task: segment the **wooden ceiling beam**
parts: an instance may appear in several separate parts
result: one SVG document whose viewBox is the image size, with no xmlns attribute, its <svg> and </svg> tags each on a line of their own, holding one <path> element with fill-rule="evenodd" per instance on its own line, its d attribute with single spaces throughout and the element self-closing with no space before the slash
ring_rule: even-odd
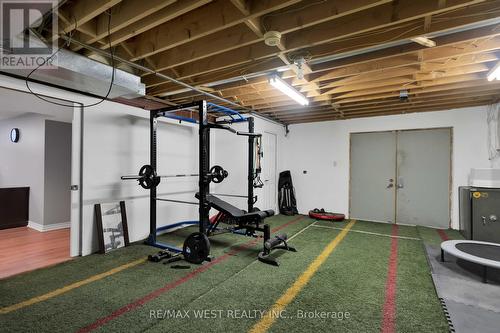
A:
<svg viewBox="0 0 500 333">
<path fill-rule="evenodd" d="M 333 89 L 326 90 L 324 93 L 329 95 L 334 94 L 339 94 L 352 91 L 364 90 L 381 87 L 389 86 L 400 85 L 400 90 L 406 89 L 410 83 L 415 83 L 419 85 L 421 81 L 428 81 L 440 78 L 442 78 L 476 73 L 487 72 L 492 67 L 485 64 L 473 64 L 470 65 L 442 70 L 438 72 L 425 72 L 415 71 L 413 75 L 390 78 L 380 80 L 374 79 L 374 81 L 342 85 Z"/>
<path fill-rule="evenodd" d="M 461 82 L 449 82 L 435 86 L 419 87 L 409 90 L 409 94 L 412 95 L 424 92 L 427 93 L 433 92 L 448 91 L 458 89 L 466 89 L 470 88 L 483 86 L 488 85 L 492 85 L 483 77 L 479 77 L 474 75 L 472 79 Z M 372 102 L 381 99 L 393 97 L 395 98 L 399 98 L 399 90 L 383 93 L 370 95 L 366 96 L 362 96 L 339 100 L 336 100 L 335 103 L 341 106 L 347 103 Z"/>
<path fill-rule="evenodd" d="M 376 71 L 381 69 L 397 67 L 414 64 L 419 64 L 421 61 L 416 50 L 419 48 L 424 49 L 424 47 L 415 43 L 408 46 L 396 47 L 383 50 L 370 52 L 356 56 L 337 60 L 312 66 L 313 71 L 319 71 L 307 76 L 308 79 L 316 82 L 330 79 L 338 77 L 343 77 Z M 500 32 L 497 25 L 491 25 L 485 27 L 479 28 L 435 38 L 440 44 L 436 49 L 442 49 L 443 47 L 450 46 L 455 49 L 454 56 L 459 57 L 469 54 L 470 55 L 481 52 L 486 52 L 489 50 L 482 47 L 475 47 L 472 49 L 468 49 L 461 46 L 462 42 L 468 43 L 474 40 L 482 40 L 494 36 L 498 36 Z M 212 75 L 207 75 L 206 78 L 200 77 L 194 79 L 199 85 L 229 78 L 235 77 L 235 73 L 230 71 L 226 74 L 218 75 L 215 80 Z M 160 95 L 165 92 L 175 90 L 172 84 L 164 84 L 163 87 L 158 87 L 154 92 Z M 446 53 L 441 51 L 441 55 L 435 53 L 433 58 L 429 57 L 428 61 L 440 61 L 439 57 L 446 58 Z M 229 88 L 237 86 L 246 86 L 242 81 L 229 84 L 221 85 L 222 88 Z M 259 77 L 261 78 L 250 79 L 248 84 L 267 81 L 267 77 Z M 273 68 L 269 65 L 260 67 L 263 71 L 268 70 Z M 321 72 L 329 70 L 327 74 Z M 462 49 L 464 53 L 457 51 Z"/>
<path fill-rule="evenodd" d="M 292 105 L 297 103 L 293 100 L 291 100 L 288 96 L 284 95 L 280 95 L 280 96 L 264 98 L 263 99 L 247 100 L 248 101 L 238 99 L 244 106 L 253 107 L 251 108 L 259 109 L 261 105 L 267 105 L 277 103 L 288 103 Z M 330 101 L 331 97 L 324 95 L 320 96 L 312 97 L 309 98 L 310 103 Z"/>
<path fill-rule="evenodd" d="M 194 76 L 249 62 L 278 55 L 281 51 L 277 52 L 275 47 L 269 47 L 262 43 L 258 42 L 250 45 L 223 53 L 215 59 L 204 59 L 179 66 L 178 71 L 182 74 L 181 79 L 185 77 Z M 475 10 L 480 11 L 481 15 L 475 16 L 471 16 L 466 19 L 453 17 L 447 17 L 448 19 L 439 25 L 433 26 L 430 32 L 435 32 L 453 28 L 461 24 L 476 22 L 475 20 L 483 20 L 487 18 L 491 18 L 495 14 L 484 14 L 483 7 L 476 6 L 474 10 L 469 9 L 469 14 Z M 399 24 L 402 26 L 397 29 L 386 32 L 381 36 L 384 38 L 377 42 L 382 43 L 389 41 L 405 39 L 400 36 L 402 31 L 408 31 L 408 27 L 398 21 L 391 21 L 391 25 L 395 25 Z M 367 43 L 374 43 L 374 36 L 365 36 L 361 34 L 361 39 L 358 41 L 349 40 L 345 41 L 350 47 L 355 49 Z M 335 36 L 338 39 L 344 38 L 348 35 L 338 35 L 338 29 L 330 29 L 324 31 L 320 34 L 325 43 Z M 300 46 L 291 47 L 290 42 L 293 38 L 293 33 L 286 37 L 287 49 L 289 51 L 311 46 L 308 40 L 304 40 Z M 145 79 L 146 86 L 151 86 L 164 83 L 151 75 L 151 79 Z M 359 31 L 358 25 L 351 23 L 349 26 L 353 34 L 357 34 Z M 380 22 L 375 22 L 371 20 L 366 20 L 372 24 L 371 29 L 380 29 Z M 381 11 L 377 17 L 384 17 L 385 12 Z M 339 19 L 348 19 L 351 15 Z M 381 10 L 377 6 L 374 10 Z M 296 33 L 302 33 L 301 30 Z M 363 11 L 358 14 L 363 14 Z M 336 22 L 336 19 L 331 22 Z M 418 34 L 413 35 L 418 36 Z"/>
<path fill-rule="evenodd" d="M 386 67 L 367 72 L 361 74 L 337 79 L 321 87 L 323 89 L 337 87 L 352 83 L 365 82 L 397 76 L 415 74 L 413 73 L 421 72 L 444 71 L 449 69 L 468 65 L 485 63 L 499 60 L 499 57 L 492 53 L 487 53 L 481 54 L 466 55 L 455 58 L 447 58 L 439 59 L 423 63 L 421 61 L 419 64 L 411 62 L 408 66 L 400 67 Z"/>
<path fill-rule="evenodd" d="M 416 97 L 412 98 L 407 102 L 403 102 L 395 99 L 384 103 L 378 103 L 374 105 L 355 106 L 347 107 L 342 107 L 338 109 L 346 113 L 353 111 L 372 110 L 382 110 L 386 108 L 401 106 L 408 104 L 412 106 L 424 103 L 437 102 L 467 100 L 489 97 L 500 95 L 499 91 L 490 90 L 488 91 L 484 91 L 471 93 L 453 94 L 449 94 L 444 96 L 434 97 L 433 98 L 426 96 Z"/>
<path fill-rule="evenodd" d="M 330 0 L 328 1 L 318 2 L 314 5 L 309 5 L 307 1 L 273 13 L 270 15 L 264 15 L 261 19 L 261 24 L 266 31 L 278 31 L 285 34 L 295 31 L 304 29 L 345 16 L 384 5 L 392 2 L 392 0 L 351 0 L 347 1 L 343 0 Z"/>
<path fill-rule="evenodd" d="M 410 113 L 424 111 L 431 108 L 445 108 L 452 109 L 458 107 L 464 107 L 472 104 L 477 105 L 485 105 L 494 101 L 498 95 L 491 95 L 489 96 L 483 96 L 476 98 L 471 98 L 467 100 L 447 101 L 439 102 L 431 102 L 412 105 L 407 103 L 404 105 L 389 107 L 380 109 L 348 111 L 344 111 L 342 115 L 334 111 L 321 113 L 311 114 L 282 115 L 276 116 L 282 121 L 286 122 L 290 120 L 305 117 L 310 118 L 321 118 L 327 116 L 336 115 L 340 118 L 345 118 L 351 116 L 356 116 L 365 114 L 376 115 L 380 115 L 380 116 L 395 112 L 404 113 Z"/>
<path fill-rule="evenodd" d="M 298 106 L 298 104 L 292 100 L 288 99 L 290 100 L 285 100 L 281 102 L 276 102 L 272 104 L 265 105 L 263 104 L 258 106 L 260 107 L 256 108 L 255 109 L 255 110 L 260 111 L 264 111 L 268 109 L 283 108 L 292 108 L 296 106 Z M 313 101 L 309 103 L 309 106 L 313 108 L 318 107 L 327 106 L 329 107 L 333 104 L 329 101 L 323 101 L 315 102 Z"/>
<path fill-rule="evenodd" d="M 304 45 L 311 46 L 322 44 L 344 38 L 371 32 L 375 30 L 384 29 L 397 23 L 404 23 L 421 19 L 427 16 L 432 15 L 442 14 L 446 17 L 446 11 L 453 11 L 457 16 L 462 15 L 466 12 L 476 11 L 472 7 L 464 9 L 464 6 L 481 4 L 484 0 L 474 1 L 463 0 L 448 2 L 444 7 L 439 8 L 437 0 L 401 0 L 399 1 L 386 4 L 334 20 L 322 23 L 309 28 L 303 29 L 287 37 L 287 49 L 298 49 L 303 47 Z M 411 28 L 406 27 L 407 34 L 403 34 L 404 38 L 408 38 L 411 36 L 417 36 L 426 33 L 423 29 L 423 23 L 420 28 L 411 27 Z M 433 27 L 432 23 L 427 32 L 435 31 L 443 28 Z M 484 11 L 483 6 L 477 6 L 480 7 L 479 11 Z M 491 9 L 490 5 L 485 7 Z"/>
<path fill-rule="evenodd" d="M 313 74 L 312 81 L 321 80 L 325 80 L 329 78 L 329 73 L 320 73 L 323 71 L 330 71 L 333 69 L 339 69 L 354 64 L 372 63 L 374 59 L 384 60 L 391 59 L 395 56 L 413 56 L 421 52 L 426 52 L 431 49 L 416 43 L 411 43 L 392 47 L 376 51 L 374 51 L 321 63 L 312 66 Z M 480 39 L 496 36 L 500 35 L 497 23 L 487 26 L 441 36 L 433 38 L 437 45 L 434 49 L 443 50 L 444 46 L 456 45 L 460 43 L 466 43 Z M 313 51 L 315 53 L 324 53 L 328 54 L 333 52 L 338 49 L 333 44 L 321 46 L 324 49 Z M 345 76 L 352 75 L 346 72 Z M 378 65 L 383 67 L 383 62 Z M 360 71 L 355 74 L 360 74 Z"/>
<path fill-rule="evenodd" d="M 112 34 L 142 19 L 147 17 L 160 10 L 176 2 L 178 0 L 150 0 L 146 1 L 142 0 L 123 0 L 119 3 L 111 8 L 111 23 L 109 28 L 109 32 Z M 109 18 L 107 13 L 103 13 L 96 17 L 94 24 L 96 28 L 96 34 L 92 37 L 80 41 L 90 45 L 108 36 L 108 23 Z M 77 51 L 81 47 L 76 47 L 72 49 Z"/>
<path fill-rule="evenodd" d="M 458 72 L 458 67 L 475 64 L 477 65 L 488 62 L 498 61 L 499 57 L 492 53 L 486 54 L 468 55 L 457 58 L 437 60 L 433 62 L 425 63 L 419 65 L 415 64 L 406 67 L 386 68 L 344 78 L 329 83 L 325 86 L 321 86 L 321 89 L 343 86 L 348 83 L 369 82 L 386 78 L 392 78 L 396 76 L 415 75 L 422 67 L 422 72 L 429 71 L 444 71 L 455 68 Z M 247 85 L 240 84 L 234 88 L 230 85 L 228 89 L 218 89 L 222 97 L 231 96 L 235 96 L 244 100 L 246 96 L 257 96 L 275 89 L 267 83 L 267 77 L 262 80 L 255 80 L 253 84 Z M 299 81 L 293 79 L 287 81 L 301 92 L 306 93 L 312 90 L 306 85 L 298 85 Z M 414 58 L 408 58 L 411 64 L 414 62 Z M 385 63 L 393 64 L 395 62 L 387 61 Z M 402 65 L 398 61 L 397 66 Z M 403 56 L 404 60 L 408 56 Z M 364 70 L 367 67 L 363 66 Z"/>
<path fill-rule="evenodd" d="M 393 107 L 404 107 L 417 106 L 421 104 L 430 103 L 434 102 L 439 103 L 455 102 L 459 103 L 473 100 L 489 98 L 493 99 L 495 96 L 499 96 L 500 92 L 497 85 L 496 89 L 493 89 L 486 91 L 467 92 L 457 93 L 441 96 L 438 98 L 432 98 L 431 95 L 412 98 L 409 102 L 402 102 L 397 99 L 384 101 L 374 105 L 368 105 L 360 106 L 354 105 L 349 107 L 335 108 L 328 106 L 313 108 L 301 108 L 289 110 L 285 109 L 277 110 L 268 110 L 258 113 L 266 114 L 270 114 L 276 117 L 283 118 L 305 114 L 310 115 L 320 114 L 326 112 L 333 112 L 347 114 L 351 112 L 378 111 L 382 112 Z"/>
<path fill-rule="evenodd" d="M 416 64 L 420 62 L 415 54 L 403 54 L 407 51 L 405 47 L 397 47 L 388 51 L 384 50 L 371 52 L 360 56 L 351 57 L 347 59 L 341 59 L 325 66 L 320 67 L 320 70 L 337 66 L 341 68 L 334 69 L 335 73 L 330 74 L 334 77 L 342 75 L 353 75 L 361 73 L 365 70 L 376 70 L 384 66 L 402 66 L 409 63 Z M 427 61 L 432 61 L 444 58 L 447 54 L 442 47 L 450 46 L 448 48 L 453 50 L 453 56 L 460 56 L 498 49 L 497 40 L 493 39 L 489 41 L 481 40 L 481 45 L 477 44 L 463 47 L 457 45 L 462 39 L 466 39 L 468 44 L 472 38 L 477 39 L 483 35 L 490 36 L 497 36 L 500 32 L 495 25 L 449 35 L 440 40 L 445 44 L 437 48 L 441 51 L 435 51 L 426 58 Z M 155 90 L 160 94 L 164 91 L 169 91 L 171 88 L 159 89 Z M 406 57 L 407 61 L 403 60 L 397 56 L 398 52 L 403 52 L 402 57 Z M 208 82 L 213 82 L 213 80 L 200 81 L 193 79 L 200 84 Z M 315 81 L 332 77 L 323 75 Z M 383 58 L 379 60 L 372 59 L 378 56 Z M 227 77 L 234 77 L 234 73 L 227 75 Z M 312 66 L 313 70 L 317 70 L 317 66 Z M 271 69 L 269 66 L 261 66 L 265 68 Z M 221 75 L 220 80 L 226 77 Z M 357 63 L 359 61 L 363 62 L 361 64 Z M 207 75 L 207 78 L 211 76 Z"/>
<path fill-rule="evenodd" d="M 218 71 L 192 77 L 195 86 L 203 86 L 205 83 L 217 81 L 229 76 L 232 77 L 239 76 L 243 78 L 248 71 L 259 72 L 266 71 L 269 67 L 274 68 L 282 66 L 282 61 L 275 57 L 265 59 L 265 61 L 256 61 L 251 63 L 247 63 L 239 66 L 221 69 Z M 174 91 L 180 87 L 178 85 L 171 83 L 166 83 L 161 85 L 155 86 L 148 89 L 148 94 L 160 96 L 167 92 Z"/>
<path fill-rule="evenodd" d="M 439 7 L 437 0 L 401 0 L 386 5 L 377 7 L 332 21 L 327 22 L 307 29 L 303 29 L 287 38 L 287 48 L 292 49 L 301 48 L 305 46 L 309 47 L 334 41 L 343 38 L 369 33 L 375 30 L 381 30 L 381 34 L 370 35 L 372 43 L 381 44 L 380 36 L 384 36 L 385 29 L 397 23 L 412 23 L 393 35 L 401 35 L 400 40 L 418 36 L 426 33 L 445 30 L 448 20 L 475 12 L 482 12 L 498 8 L 498 3 L 489 3 L 482 1 L 448 1 L 444 7 Z M 426 31 L 424 30 L 423 17 L 439 15 L 440 22 L 433 21 Z M 460 21 L 455 19 L 455 27 L 475 21 L 473 17 L 461 17 Z"/>
<path fill-rule="evenodd" d="M 417 97 L 411 98 L 409 102 L 403 102 L 397 99 L 381 102 L 377 104 L 367 105 L 359 105 L 343 106 L 339 108 L 335 108 L 330 106 L 326 106 L 311 108 L 294 109 L 290 110 L 285 109 L 277 110 L 260 111 L 259 113 L 266 114 L 271 114 L 278 117 L 286 117 L 290 115 L 305 114 L 313 115 L 317 113 L 326 112 L 334 112 L 348 114 L 346 113 L 353 112 L 371 110 L 382 110 L 389 109 L 392 107 L 411 106 L 424 103 L 439 102 L 459 102 L 483 98 L 492 98 L 495 96 L 500 96 L 499 85 L 491 89 L 482 91 L 458 92 L 439 96 L 439 99 L 432 99 L 436 96 L 428 95 L 422 95 Z"/>
<path fill-rule="evenodd" d="M 426 88 L 416 91 L 409 92 L 410 100 L 413 100 L 419 98 L 427 98 L 431 99 L 438 98 L 446 98 L 449 96 L 455 96 L 477 94 L 486 93 L 490 93 L 491 91 L 500 90 L 500 85 L 494 84 L 489 83 L 489 84 L 478 85 L 465 88 L 451 88 L 446 90 L 434 91 L 429 92 L 425 90 Z M 399 101 L 399 96 L 393 95 L 375 100 L 365 101 L 361 101 L 339 105 L 339 108 L 342 109 L 354 107 L 367 107 L 379 105 L 384 105 L 391 102 Z"/>
<path fill-rule="evenodd" d="M 77 26 L 77 31 L 73 33 L 73 37 L 79 40 L 91 37 L 96 35 L 96 29 L 95 25 L 87 23 L 83 24 L 84 25 Z M 71 25 L 75 26 L 75 22 L 71 22 L 65 15 L 66 14 L 59 10 L 56 12 L 59 19 L 58 23 L 59 27 L 63 27 Z M 49 41 L 53 41 L 59 38 L 59 31 L 53 31 L 51 37 L 48 37 Z"/>
<path fill-rule="evenodd" d="M 483 101 L 478 103 L 472 103 L 465 105 L 457 105 L 441 106 L 424 108 L 424 109 L 407 112 L 408 111 L 394 111 L 388 112 L 384 114 L 372 113 L 353 116 L 344 116 L 344 118 L 340 118 L 339 116 L 328 116 L 316 118 L 309 118 L 305 117 L 286 121 L 284 122 L 289 125 L 305 123 L 318 122 L 330 121 L 341 120 L 346 120 L 356 118 L 358 118 L 384 116 L 397 115 L 413 113 L 419 112 L 420 113 L 427 112 L 446 111 L 450 109 L 457 109 L 465 107 L 473 107 L 478 106 L 485 105 Z"/>
<path fill-rule="evenodd" d="M 179 46 L 151 56 L 151 58 L 155 63 L 157 68 L 163 70 L 207 58 L 216 57 L 221 53 L 237 49 L 247 45 L 253 44 L 257 39 L 254 32 L 249 29 L 245 24 L 240 24 L 194 40 Z M 221 48 L 221 44 L 226 44 L 226 48 Z M 148 76 L 144 76 L 146 82 Z"/>
<path fill-rule="evenodd" d="M 152 57 L 160 70 L 208 57 L 250 44 L 252 42 L 262 42 L 264 32 L 260 19 L 251 13 L 249 3 L 242 0 L 231 0 L 232 4 L 247 18 L 241 24 L 246 25 L 249 30 L 253 32 L 253 38 L 249 39 L 246 35 L 242 36 L 242 40 L 232 40 L 238 36 L 236 32 L 231 33 L 231 38 L 227 39 L 221 38 L 211 38 L 211 35 L 204 37 L 199 41 L 195 40 L 179 46 L 183 49 L 183 52 L 175 52 L 176 48 L 165 51 L 157 54 Z M 329 20 L 385 3 L 390 1 L 359 0 L 346 2 L 342 0 L 333 0 L 311 6 L 306 6 L 300 11 L 293 11 L 288 15 L 285 24 L 280 23 L 278 29 L 283 34 L 301 29 L 304 25 L 308 26 L 325 20 Z M 226 36 L 234 25 L 232 25 L 224 29 Z M 286 56 L 281 56 L 284 63 L 289 64 Z M 275 17 L 263 15 L 271 21 Z M 279 46 L 280 51 L 285 51 L 284 45 Z M 296 6 L 304 7 L 304 3 L 300 3 Z M 174 51 L 177 57 L 170 57 Z M 293 10 L 293 5 L 290 9 L 286 8 L 286 11 Z M 297 25 L 296 22 L 303 22 Z"/>
<path fill-rule="evenodd" d="M 351 80 L 358 77 L 350 77 L 352 84 L 345 84 L 350 81 L 341 80 L 335 82 L 336 89 L 329 90 L 327 94 L 333 94 L 360 89 L 366 89 L 372 87 L 379 87 L 397 83 L 402 84 L 416 81 L 433 79 L 438 77 L 442 77 L 487 71 L 491 68 L 483 64 L 479 61 L 492 60 L 497 60 L 497 56 L 491 55 L 488 57 L 477 57 L 478 63 L 467 65 L 460 67 L 445 67 L 458 65 L 458 63 L 453 61 L 444 63 L 439 66 L 435 66 L 433 70 L 439 70 L 439 74 L 431 74 L 419 71 L 417 67 L 405 67 L 391 71 L 383 71 L 381 77 L 375 73 L 370 74 L 372 79 L 370 81 L 368 76 L 364 76 L 360 83 Z M 234 96 L 243 101 L 247 102 L 250 100 L 276 96 L 280 94 L 266 82 L 257 84 L 244 88 L 235 88 L 224 91 L 219 91 L 222 97 Z M 297 89 L 308 97 L 317 96 L 314 89 L 311 89 L 307 86 L 298 86 Z M 469 56 L 467 60 L 473 61 L 474 59 Z"/>
<path fill-rule="evenodd" d="M 301 0 L 274 0 L 258 1 L 258 6 L 255 6 L 250 16 L 246 16 L 229 1 L 223 0 L 216 0 L 205 6 L 200 10 L 188 13 L 168 23 L 160 25 L 143 33 L 136 41 L 131 42 L 135 51 L 135 57 L 131 59 L 133 61 L 176 47 L 184 43 L 216 32 L 241 23 L 250 18 L 257 17 L 294 4 Z"/>
<path fill-rule="evenodd" d="M 61 27 L 59 27 L 59 31 L 66 34 L 72 31 L 77 27 L 83 25 L 107 10 L 121 2 L 123 0 L 76 0 L 71 2 L 71 6 L 63 6 L 59 10 L 64 17 L 66 17 L 69 23 Z"/>
<path fill-rule="evenodd" d="M 430 101 L 405 105 L 397 106 L 389 106 L 385 108 L 373 109 L 360 110 L 344 111 L 344 117 L 350 116 L 366 114 L 383 114 L 387 112 L 400 111 L 410 112 L 415 111 L 420 111 L 429 108 L 445 106 L 451 108 L 455 106 L 462 107 L 463 105 L 474 104 L 480 104 L 485 105 L 490 103 L 497 98 L 498 94 L 493 94 L 489 95 L 485 95 L 476 97 L 472 97 L 465 99 L 446 100 L 440 101 Z"/>
<path fill-rule="evenodd" d="M 440 78 L 435 79 L 431 81 L 422 81 L 418 84 L 414 83 L 408 84 L 403 87 L 399 85 L 396 85 L 384 87 L 354 91 L 344 94 L 332 97 L 336 103 L 342 103 L 339 101 L 352 97 L 356 97 L 377 94 L 387 92 L 399 92 L 403 88 L 409 90 L 416 88 L 425 87 L 430 87 L 444 85 L 451 83 L 455 83 L 468 81 L 472 81 L 476 80 L 485 79 L 485 76 L 480 73 L 474 73 L 472 74 L 462 75 Z"/>
<path fill-rule="evenodd" d="M 331 89 L 327 89 L 323 94 L 338 94 L 353 91 L 363 90 L 387 86 L 391 86 L 398 85 L 402 87 L 410 83 L 415 82 L 413 75 L 406 75 L 402 76 L 397 76 L 390 78 L 378 80 L 369 81 L 365 82 L 348 84 Z"/>
<path fill-rule="evenodd" d="M 116 32 L 111 34 L 111 45 L 113 46 L 122 43 L 127 40 L 143 33 L 160 25 L 173 20 L 211 2 L 213 0 L 176 0 L 178 1 L 141 19 L 133 23 L 132 23 Z M 106 49 L 109 47 L 104 45 L 101 49 Z"/>
</svg>

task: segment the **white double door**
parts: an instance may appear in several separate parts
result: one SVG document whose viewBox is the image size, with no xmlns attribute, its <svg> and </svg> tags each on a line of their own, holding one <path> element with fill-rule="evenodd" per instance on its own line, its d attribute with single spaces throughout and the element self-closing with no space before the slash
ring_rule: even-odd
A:
<svg viewBox="0 0 500 333">
<path fill-rule="evenodd" d="M 437 129 L 360 133 L 351 134 L 350 211 L 350 217 L 363 220 L 418 225 L 447 228 L 450 222 L 451 147 L 451 128 Z"/>
</svg>

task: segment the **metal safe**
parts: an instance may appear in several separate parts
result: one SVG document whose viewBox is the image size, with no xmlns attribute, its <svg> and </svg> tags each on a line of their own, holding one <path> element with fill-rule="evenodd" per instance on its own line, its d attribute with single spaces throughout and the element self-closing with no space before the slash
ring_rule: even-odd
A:
<svg viewBox="0 0 500 333">
<path fill-rule="evenodd" d="M 459 187 L 459 199 L 460 205 L 459 209 L 460 219 L 460 231 L 465 238 L 475 240 L 500 243 L 500 188 L 490 188 L 472 187 Z"/>
</svg>

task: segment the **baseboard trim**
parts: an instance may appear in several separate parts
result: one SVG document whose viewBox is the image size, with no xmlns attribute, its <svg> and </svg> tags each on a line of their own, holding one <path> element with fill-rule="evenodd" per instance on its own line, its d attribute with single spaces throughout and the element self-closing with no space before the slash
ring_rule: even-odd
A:
<svg viewBox="0 0 500 333">
<path fill-rule="evenodd" d="M 44 232 L 49 231 L 70 228 L 70 222 L 56 223 L 54 224 L 44 225 L 31 221 L 28 222 L 28 227 L 32 229 L 36 230 L 40 232 Z"/>
</svg>

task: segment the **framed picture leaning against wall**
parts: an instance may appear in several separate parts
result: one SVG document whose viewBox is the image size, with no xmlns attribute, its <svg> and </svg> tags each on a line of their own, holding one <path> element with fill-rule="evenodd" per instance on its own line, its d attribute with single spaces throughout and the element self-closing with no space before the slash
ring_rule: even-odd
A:
<svg viewBox="0 0 500 333">
<path fill-rule="evenodd" d="M 125 201 L 121 201 L 117 203 L 94 204 L 95 215 L 98 231 L 99 253 L 103 253 L 103 254 L 121 247 L 129 246 L 129 239 L 127 221 Z"/>
</svg>

